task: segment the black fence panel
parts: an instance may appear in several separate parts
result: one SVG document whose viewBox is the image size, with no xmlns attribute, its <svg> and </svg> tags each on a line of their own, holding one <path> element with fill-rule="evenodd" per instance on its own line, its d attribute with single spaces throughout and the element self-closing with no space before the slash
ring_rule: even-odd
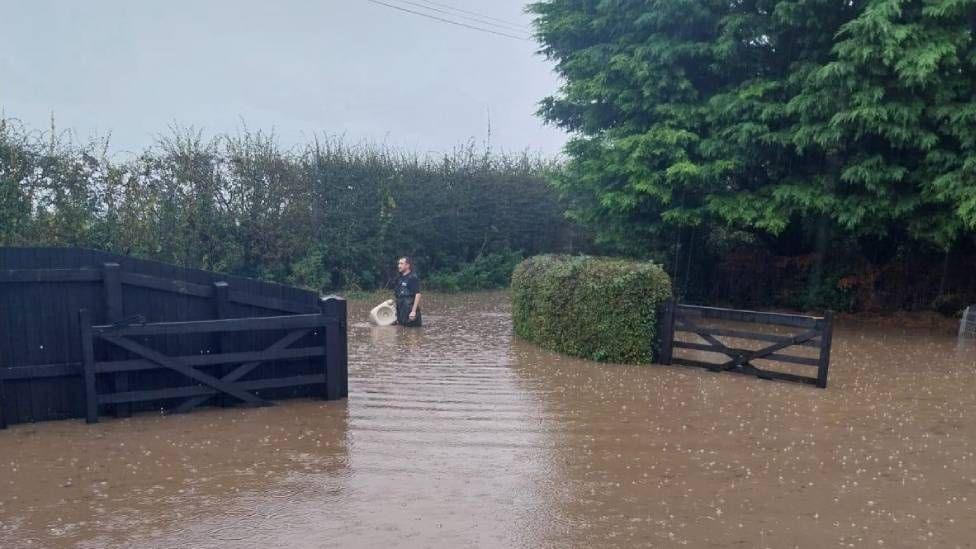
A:
<svg viewBox="0 0 976 549">
<path fill-rule="evenodd" d="M 82 329 L 78 311 L 85 310 L 93 326 L 165 323 L 318 314 L 326 308 L 340 308 L 343 316 L 332 330 L 337 345 L 345 345 L 345 304 L 339 297 L 322 302 L 316 293 L 292 287 L 91 250 L 68 248 L 0 248 L 0 425 L 87 416 Z M 229 332 L 146 333 L 132 337 L 134 342 L 171 357 L 252 352 L 267 349 L 289 333 L 287 328 Z M 322 357 L 302 357 L 264 361 L 241 378 L 251 383 L 250 390 L 264 400 L 321 394 L 322 387 L 263 383 L 259 381 L 322 373 Z M 169 389 L 194 385 L 186 376 L 166 367 L 96 375 L 96 393 L 108 394 Z M 105 362 L 139 359 L 130 351 L 96 337 L 91 343 L 92 361 Z M 127 416 L 133 411 L 157 410 L 180 404 L 176 401 L 149 400 L 127 401 L 119 400 L 110 405 L 117 416 Z M 330 328 L 321 325 L 290 344 L 296 348 L 322 345 L 322 337 Z M 218 379 L 235 370 L 235 364 L 216 363 L 196 366 L 204 374 Z M 207 404 L 228 405 L 239 401 L 222 393 L 207 397 Z M 346 391 L 332 388 L 330 398 L 344 398 Z M 345 348 L 334 351 L 344 358 Z M 345 373 L 345 364 L 335 366 Z"/>
</svg>

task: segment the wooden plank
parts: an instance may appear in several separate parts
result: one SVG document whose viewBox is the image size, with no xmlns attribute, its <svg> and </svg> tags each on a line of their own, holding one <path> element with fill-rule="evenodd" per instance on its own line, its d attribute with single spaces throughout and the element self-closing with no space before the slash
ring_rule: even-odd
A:
<svg viewBox="0 0 976 549">
<path fill-rule="evenodd" d="M 711 318 L 735 321 L 809 328 L 818 326 L 818 322 L 822 323 L 824 318 L 801 315 L 761 312 L 745 310 L 728 309 L 680 304 L 675 309 L 680 313 L 696 314 L 704 318 Z"/>
<path fill-rule="evenodd" d="M 107 341 L 127 350 L 182 374 L 187 377 L 234 396 L 247 403 L 254 405 L 270 405 L 270 403 L 238 388 L 233 384 L 224 382 L 205 373 L 198 371 L 176 359 L 166 356 L 140 344 L 126 338 L 113 335 L 102 335 L 101 337 Z"/>
<path fill-rule="evenodd" d="M 208 298 L 212 297 L 212 290 L 209 286 L 178 280 L 174 280 L 162 278 L 156 276 L 127 272 L 123 272 L 121 276 L 121 280 L 123 284 L 135 286 L 184 295 Z"/>
<path fill-rule="evenodd" d="M 816 384 L 816 378 L 797 375 L 784 372 L 778 372 L 753 368 L 747 368 L 743 369 L 736 369 L 724 370 L 728 372 L 744 374 L 767 379 L 773 379 L 811 384 Z M 672 363 L 674 365 L 685 366 L 708 369 L 712 370 L 716 364 L 678 357 L 674 357 Z"/>
<path fill-rule="evenodd" d="M 273 300 L 267 304 L 282 307 L 286 307 L 296 304 L 299 308 L 306 304 L 301 303 L 295 304 L 289 304 L 282 286 L 263 286 L 250 291 L 251 295 L 266 298 Z M 255 378 L 280 378 L 293 373 L 285 367 L 286 363 L 279 361 L 272 361 L 262 364 L 260 373 L 255 373 Z M 316 300 L 311 301 L 312 305 L 311 310 L 292 310 L 281 313 L 273 311 L 264 313 L 259 307 L 247 316 L 258 316 L 266 314 L 307 314 L 320 312 Z M 289 391 L 285 389 L 268 389 L 267 393 L 277 398 Z M 294 375 L 306 375 L 318 372 L 310 371 L 294 372 Z M 306 360 L 317 362 L 322 361 L 321 357 Z M 311 344 L 325 346 L 320 341 L 315 341 Z M 264 338 L 270 337 L 271 333 L 264 333 Z M 262 342 L 267 346 L 274 342 Z M 245 334 L 238 334 L 239 338 Z M 297 367 L 293 362 L 291 365 Z"/>
<path fill-rule="evenodd" d="M 833 321 L 833 311 L 828 311 L 825 316 L 824 322 L 823 333 L 821 340 L 821 347 L 818 362 L 818 368 L 817 387 L 825 389 L 827 386 L 827 381 L 832 343 Z"/>
<path fill-rule="evenodd" d="M 13 340 L 19 345 L 14 364 L 28 364 L 45 361 L 35 356 L 39 348 L 39 344 L 35 339 L 44 311 L 34 310 L 32 322 L 25 318 L 20 322 L 12 321 L 14 336 Z M 33 383 L 29 381 L 27 383 L 14 385 L 14 396 L 13 400 L 16 406 L 14 414 L 15 422 L 21 423 L 34 421 L 33 414 Z M 11 313 L 22 313 L 29 310 L 32 304 L 39 303 L 37 292 L 38 285 L 24 285 L 11 292 Z M 37 268 L 36 251 L 30 250 L 23 266 Z M 19 293 L 15 290 L 24 290 Z"/>
<path fill-rule="evenodd" d="M 264 351 L 253 353 L 231 353 L 238 355 L 250 354 L 263 355 L 255 359 L 236 360 L 232 362 L 243 362 L 243 360 L 253 360 L 242 365 L 222 377 L 222 381 L 234 382 L 240 379 L 252 371 L 264 361 L 286 358 L 282 355 L 289 355 L 288 358 L 302 358 L 324 355 L 325 351 L 324 347 L 310 347 L 294 349 L 286 349 L 292 344 L 300 340 L 308 334 L 310 330 L 293 331 L 277 341 Z M 185 412 L 206 402 L 209 396 L 200 396 L 188 400 L 180 405 L 176 411 L 180 413 Z M 307 351 L 315 351 L 313 353 Z"/>
<path fill-rule="evenodd" d="M 714 336 L 723 337 L 772 342 L 777 343 L 790 340 L 790 336 L 777 335 L 758 332 L 752 332 L 719 328 L 697 326 L 696 329 Z M 816 338 L 805 342 L 797 343 L 796 345 L 815 348 L 820 348 L 821 345 L 819 340 Z M 675 330 L 676 332 L 697 333 L 695 330 L 687 329 L 679 326 Z"/>
<path fill-rule="evenodd" d="M 0 380 L 23 380 L 43 378 L 65 377 L 84 376 L 84 368 L 82 362 L 69 362 L 71 363 L 52 364 L 48 364 L 0 368 Z"/>
<path fill-rule="evenodd" d="M 704 368 L 715 371 L 722 371 L 716 367 L 720 365 L 717 363 L 707 362 L 676 356 L 672 358 L 672 365 L 690 366 Z"/>
<path fill-rule="evenodd" d="M 814 366 L 819 366 L 819 359 L 812 357 L 806 357 L 776 353 L 771 353 L 761 357 L 752 358 L 749 360 L 767 360 L 778 361 L 801 365 Z M 720 354 L 727 354 L 725 351 L 717 350 L 713 345 L 688 342 L 678 340 L 674 342 L 674 347 L 715 353 Z M 754 350 L 735 348 L 726 348 L 727 350 L 744 356 L 748 353 L 754 352 Z M 721 364 L 716 363 L 717 366 Z"/>
<path fill-rule="evenodd" d="M 6 366 L 5 356 L 7 352 L 8 331 L 6 328 L 7 324 L 13 320 L 9 310 L 9 304 L 7 300 L 7 292 L 3 286 L 0 286 L 0 429 L 6 429 L 8 424 L 6 408 L 7 404 L 6 392 L 4 384 L 4 376 L 9 367 Z M 0 254 L 4 251 L 0 248 Z"/>
<path fill-rule="evenodd" d="M 16 364 L 23 364 L 27 353 L 25 337 L 30 328 L 21 311 L 25 297 L 21 287 L 0 284 L 0 354 L 0 374 L 3 374 Z M 4 425 L 10 425 L 23 422 L 22 406 L 20 402 L 23 398 L 22 384 L 8 383 L 3 388 L 2 411 Z M 25 264 L 19 261 L 11 261 L 11 266 L 21 266 Z"/>
<path fill-rule="evenodd" d="M 316 307 L 312 305 L 249 293 L 237 290 L 231 290 L 229 296 L 231 301 L 241 304 L 256 307 L 272 310 L 294 313 L 312 313 L 316 312 Z"/>
<path fill-rule="evenodd" d="M 101 335 L 125 336 L 142 335 L 169 335 L 216 332 L 223 331 L 233 332 L 263 330 L 292 330 L 302 328 L 312 328 L 326 325 L 331 319 L 321 314 L 245 318 L 180 322 L 164 322 L 122 327 L 104 326 L 93 326 L 93 333 Z"/>
<path fill-rule="evenodd" d="M 346 323 L 347 311 L 347 304 L 344 298 L 332 295 L 322 299 L 320 305 L 324 316 L 332 319 L 325 327 L 325 384 L 324 398 L 329 401 L 348 397 L 348 374 L 347 327 Z"/>
<path fill-rule="evenodd" d="M 225 281 L 218 281 L 213 283 L 213 313 L 215 319 L 225 319 L 232 318 L 230 296 L 230 285 Z M 227 332 L 212 332 L 213 344 L 218 354 L 228 354 L 234 349 L 234 334 Z M 233 400 L 225 395 L 218 395 L 216 399 L 218 404 L 222 406 L 228 406 L 233 404 Z M 222 366 L 214 371 L 217 377 L 224 379 L 230 371 L 227 366 Z M 206 401 L 209 397 L 198 397 L 189 400 L 201 404 Z"/>
<path fill-rule="evenodd" d="M 106 313 L 105 320 L 113 324 L 121 321 L 124 317 L 123 292 L 120 267 L 118 263 L 104 263 L 102 267 L 103 281 L 103 289 Z M 112 378 L 115 392 L 127 392 L 129 388 L 129 373 L 121 372 Z M 113 408 L 117 417 L 128 417 L 132 414 L 130 407 L 126 404 L 121 404 Z M 109 359 L 121 359 L 122 355 L 118 348 L 113 348 L 107 350 Z"/>
<path fill-rule="evenodd" d="M 86 299 L 79 307 L 76 295 L 93 295 L 101 285 L 97 282 L 58 282 L 56 283 L 40 283 L 34 286 L 43 292 L 43 299 L 48 303 L 40 315 L 41 328 L 37 330 L 38 359 L 25 364 L 62 363 L 81 359 L 77 355 L 78 346 L 73 349 L 69 348 L 70 343 L 76 340 L 78 333 L 74 330 L 78 309 L 90 307 Z M 32 391 L 33 415 L 36 421 L 41 421 L 64 418 L 70 409 L 67 380 L 63 378 L 42 378 L 30 381 Z M 63 254 L 59 253 L 40 258 L 39 267 L 56 269 L 79 266 L 75 264 L 67 264 L 59 259 Z M 98 314 L 98 307 L 91 307 L 93 317 Z M 26 284 L 18 287 L 26 289 Z"/>
<path fill-rule="evenodd" d="M 268 349 L 260 351 L 254 351 L 208 355 L 188 355 L 171 357 L 188 366 L 207 366 L 238 363 L 249 361 L 254 361 L 258 363 L 275 360 L 291 360 L 324 356 L 325 350 L 323 346 L 312 346 L 299 348 L 279 349 Z M 166 367 L 147 359 L 129 359 L 118 361 L 101 361 L 95 363 L 95 370 L 97 374 L 154 370 L 161 369 Z M 307 333 L 307 329 L 300 332 Z"/>
<path fill-rule="evenodd" d="M 675 303 L 673 298 L 669 298 L 664 304 L 661 316 L 662 321 L 660 327 L 661 332 L 659 337 L 661 353 L 659 360 L 661 364 L 670 364 L 673 357 L 673 345 L 675 329 L 674 309 Z"/>
<path fill-rule="evenodd" d="M 98 422 L 98 405 L 94 364 L 93 335 L 91 329 L 92 324 L 90 312 L 86 309 L 82 309 L 79 313 L 81 335 L 82 353 L 84 368 L 86 403 L 86 419 L 87 423 L 94 423 Z"/>
<path fill-rule="evenodd" d="M 322 379 L 320 375 L 311 375 L 289 376 L 284 377 L 238 382 L 243 388 L 249 390 L 256 390 L 288 387 L 308 385 L 317 385 L 322 383 Z"/>
<path fill-rule="evenodd" d="M 33 310 L 33 322 L 22 322 L 22 329 L 18 335 L 18 342 L 23 350 L 18 364 L 30 364 L 47 362 L 47 354 L 42 347 L 46 335 L 43 331 L 50 309 L 46 307 Z M 35 380 L 28 380 L 26 384 L 18 384 L 18 422 L 31 422 L 43 420 L 37 413 L 43 405 L 43 390 Z M 22 290 L 17 307 L 13 312 L 23 314 L 27 311 L 31 311 L 33 307 L 49 298 L 50 292 L 46 291 L 41 295 L 41 291 L 54 289 L 50 286 L 25 284 L 15 289 Z M 44 261 L 38 250 L 31 250 L 29 260 L 32 267 L 47 267 L 52 264 Z M 62 334 L 55 334 L 51 341 L 59 341 Z"/>
<path fill-rule="evenodd" d="M 0 346 L 0 429 L 7 429 L 7 424 L 5 406 L 6 405 L 4 375 L 6 370 L 10 369 L 3 366 L 3 350 Z"/>
<path fill-rule="evenodd" d="M 58 398 L 52 403 L 56 406 L 45 411 L 45 419 L 54 419 L 70 417 L 83 417 L 85 413 L 85 399 L 83 370 L 80 353 L 80 335 L 78 310 L 85 308 L 92 312 L 94 323 L 98 317 L 96 297 L 101 286 L 98 281 L 82 283 L 60 283 L 55 285 L 54 292 L 46 292 L 42 299 L 47 302 L 42 306 L 51 313 L 44 322 L 49 326 L 52 337 L 45 337 L 45 348 L 53 349 L 53 353 L 24 365 L 77 363 L 77 375 L 57 376 L 53 378 L 48 376 L 50 383 L 47 387 L 52 394 L 57 394 Z M 78 265 L 56 260 L 48 265 L 58 268 L 63 267 L 74 267 Z"/>
<path fill-rule="evenodd" d="M 72 269 L 63 269 L 54 268 L 50 269 L 14 269 L 0 270 L 0 283 L 79 282 L 93 282 L 101 280 L 102 275 L 99 270 L 90 268 Z"/>
<path fill-rule="evenodd" d="M 121 402 L 131 402 L 152 401 L 165 399 L 215 395 L 219 392 L 206 386 L 187 386 L 154 390 L 136 391 L 101 396 L 99 402 L 103 404 L 113 404 Z M 255 390 L 301 386 L 316 385 L 324 383 L 321 375 L 303 375 L 278 378 L 244 381 L 235 383 L 242 389 L 250 391 Z"/>
<path fill-rule="evenodd" d="M 778 380 L 803 383 L 812 385 L 816 384 L 816 378 L 798 375 L 790 373 L 774 371 L 762 369 L 747 365 L 741 368 L 729 370 L 730 372 L 753 376 L 768 380 Z"/>
<path fill-rule="evenodd" d="M 107 404 L 128 403 L 154 401 L 166 399 L 181 398 L 205 394 L 209 395 L 214 394 L 218 394 L 220 392 L 205 386 L 195 385 L 191 386 L 175 387 L 159 389 L 131 391 L 124 393 L 103 394 L 99 396 L 99 404 Z"/>
<path fill-rule="evenodd" d="M 102 270 L 103 291 L 106 310 L 106 318 L 107 322 L 112 323 L 118 322 L 124 318 L 123 298 L 120 266 L 116 263 L 103 263 Z"/>
</svg>

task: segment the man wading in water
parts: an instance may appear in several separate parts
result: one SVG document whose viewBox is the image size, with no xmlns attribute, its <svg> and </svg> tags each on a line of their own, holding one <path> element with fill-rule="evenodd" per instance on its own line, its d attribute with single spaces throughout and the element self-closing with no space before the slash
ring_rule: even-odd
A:
<svg viewBox="0 0 976 549">
<path fill-rule="evenodd" d="M 401 257 L 398 261 L 397 269 L 400 274 L 395 284 L 394 291 L 396 303 L 396 310 L 397 324 L 409 327 L 418 327 L 422 325 L 420 306 L 421 299 L 419 278 L 412 271 L 412 260 L 408 257 Z"/>
</svg>

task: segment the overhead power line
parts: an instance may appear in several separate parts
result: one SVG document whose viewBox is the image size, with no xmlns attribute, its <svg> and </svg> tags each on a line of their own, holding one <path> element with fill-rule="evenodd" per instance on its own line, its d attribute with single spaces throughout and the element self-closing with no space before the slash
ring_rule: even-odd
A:
<svg viewBox="0 0 976 549">
<path fill-rule="evenodd" d="M 414 10 L 389 3 L 379 0 L 367 0 L 368 2 L 400 11 L 459 26 L 474 30 L 524 41 L 530 41 L 527 37 L 477 26 Z"/>
<path fill-rule="evenodd" d="M 509 22 L 505 20 L 467 10 L 428 0 L 398 0 L 400 3 L 412 5 L 427 10 L 445 14 L 448 16 L 471 20 L 479 24 L 496 27 L 511 31 L 527 34 L 531 34 L 531 29 L 524 25 Z"/>
<path fill-rule="evenodd" d="M 441 3 L 431 0 L 422 0 L 426 3 L 442 7 L 456 11 L 489 19 L 514 26 L 525 26 L 523 25 L 517 24 L 506 20 L 472 11 Z"/>
</svg>

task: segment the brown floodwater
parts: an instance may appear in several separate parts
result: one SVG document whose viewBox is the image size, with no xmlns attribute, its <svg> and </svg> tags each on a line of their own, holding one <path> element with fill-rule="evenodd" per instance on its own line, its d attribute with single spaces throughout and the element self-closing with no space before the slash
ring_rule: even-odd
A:
<svg viewBox="0 0 976 549">
<path fill-rule="evenodd" d="M 437 547 L 975 547 L 976 538 L 976 347 L 958 344 L 953 334 L 923 329 L 842 323 L 836 328 L 829 389 L 680 367 L 600 365 L 550 353 L 513 338 L 507 294 L 427 295 L 424 329 L 374 328 L 365 323 L 369 303 L 350 303 L 350 394 L 347 402 L 296 400 L 261 409 L 207 409 L 181 416 L 144 415 L 87 425 L 80 420 L 14 426 L 0 433 L 0 547 Z"/>
</svg>

